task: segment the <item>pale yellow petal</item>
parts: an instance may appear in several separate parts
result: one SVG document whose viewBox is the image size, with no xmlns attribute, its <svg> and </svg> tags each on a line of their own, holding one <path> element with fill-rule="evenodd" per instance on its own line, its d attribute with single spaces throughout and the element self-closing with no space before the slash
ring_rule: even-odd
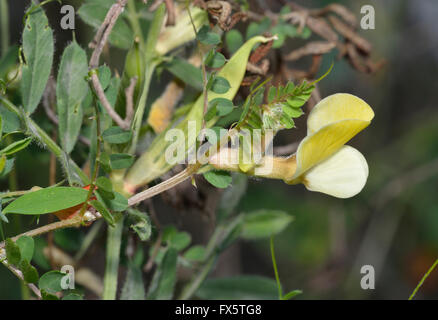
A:
<svg viewBox="0 0 438 320">
<path fill-rule="evenodd" d="M 301 182 L 301 175 L 316 165 L 320 163 L 338 151 L 341 147 L 358 133 L 369 125 L 370 121 L 358 120 L 342 120 L 323 127 L 315 133 L 306 137 L 300 144 L 297 150 L 296 156 L 297 160 L 297 169 L 291 181 L 285 181 L 292 184 Z"/>
<path fill-rule="evenodd" d="M 367 121 L 371 121 L 374 116 L 374 113 L 370 106 L 363 100 L 353 95 L 345 93 L 337 93 L 329 96 L 320 101 L 312 110 L 309 115 L 307 121 L 308 135 L 312 134 L 327 125 L 342 120 L 353 119 Z"/>
<path fill-rule="evenodd" d="M 323 162 L 313 168 L 306 173 L 303 178 L 303 183 L 309 191 L 321 192 L 339 198 L 349 198 L 354 196 L 362 190 L 367 180 L 369 171 L 367 163 L 363 155 L 357 150 L 349 146 L 343 146 L 339 151 Z"/>
</svg>

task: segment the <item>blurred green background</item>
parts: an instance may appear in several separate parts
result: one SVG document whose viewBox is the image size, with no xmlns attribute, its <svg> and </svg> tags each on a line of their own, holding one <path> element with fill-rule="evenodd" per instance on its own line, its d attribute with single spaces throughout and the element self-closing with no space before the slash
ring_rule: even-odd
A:
<svg viewBox="0 0 438 320">
<path fill-rule="evenodd" d="M 324 58 L 323 71 L 335 60 L 333 72 L 319 84 L 322 97 L 338 92 L 347 92 L 361 97 L 371 105 L 376 115 L 370 126 L 349 143 L 361 151 L 368 161 L 370 172 L 368 183 L 363 191 L 352 199 L 341 200 L 317 193 L 308 192 L 303 186 L 289 186 L 280 181 L 249 179 L 247 188 L 236 211 L 248 212 L 261 208 L 285 210 L 296 218 L 285 231 L 275 238 L 276 251 L 280 276 L 285 290 L 300 289 L 305 292 L 296 299 L 407 299 L 422 276 L 438 257 L 438 76 L 438 29 L 436 25 L 438 6 L 435 0 L 375 0 L 339 1 L 359 17 L 361 5 L 368 4 L 374 5 L 376 16 L 376 29 L 358 32 L 372 43 L 374 56 L 386 59 L 386 65 L 374 75 L 359 74 L 344 60 L 336 61 L 336 52 Z M 268 240 L 258 241 L 240 241 L 228 249 L 214 271 L 212 276 L 226 276 L 242 274 L 253 274 L 273 277 Z M 169 205 L 168 194 L 155 200 L 156 210 L 161 222 L 176 224 L 180 230 L 190 231 L 195 243 L 205 243 L 211 229 L 211 221 L 205 218 L 199 209 Z M 34 144 L 18 156 L 16 167 L 18 189 L 26 189 L 35 185 L 48 186 L 49 153 Z M 63 47 L 71 38 L 71 32 L 60 29 L 57 22 L 60 18 L 58 4 L 47 5 L 47 13 L 56 38 L 56 55 L 58 59 Z M 0 267 L 0 299 L 20 298 L 20 283 L 6 268 Z M 26 1 L 10 1 L 11 43 L 20 43 L 21 23 Z M 87 229 L 60 232 L 55 238 L 57 244 L 67 251 L 75 252 Z M 99 274 L 103 274 L 105 235 L 101 230 L 102 235 L 97 238 L 95 248 L 86 263 Z M 360 286 L 360 268 L 364 265 L 373 265 L 376 273 L 376 290 L 362 290 Z M 283 133 L 275 139 L 277 145 L 293 143 L 305 135 L 305 118 L 298 122 L 298 129 Z M 438 298 L 438 270 L 426 282 L 416 297 L 425 299 Z M 30 228 L 35 221 L 14 216 L 6 230 L 8 235 L 14 235 Z M 85 48 L 92 34 L 91 29 L 77 18 L 76 23 L 76 37 Z M 111 58 L 116 66 L 123 63 L 123 52 L 111 48 Z M 300 1 L 308 7 L 320 7 L 336 1 Z M 8 189 L 8 179 L 3 177 L 0 183 L 2 192 Z M 35 116 L 49 127 L 41 109 Z M 81 1 L 62 1 L 78 8 Z M 43 269 L 49 267 L 42 258 L 38 266 Z M 158 95 L 161 91 L 157 83 L 154 89 Z M 68 241 L 62 239 L 68 235 Z"/>
</svg>

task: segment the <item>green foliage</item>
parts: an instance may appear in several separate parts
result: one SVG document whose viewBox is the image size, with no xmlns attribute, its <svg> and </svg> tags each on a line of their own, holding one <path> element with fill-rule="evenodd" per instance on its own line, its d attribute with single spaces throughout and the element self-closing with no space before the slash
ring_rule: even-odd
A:
<svg viewBox="0 0 438 320">
<path fill-rule="evenodd" d="M 302 291 L 300 290 L 295 290 L 291 291 L 282 297 L 282 300 L 289 300 L 294 298 L 298 295 L 302 294 Z"/>
<path fill-rule="evenodd" d="M 225 34 L 225 39 L 226 45 L 230 53 L 233 53 L 238 50 L 238 48 L 242 46 L 243 42 L 243 37 L 241 33 L 238 30 L 232 29 Z"/>
<path fill-rule="evenodd" d="M 166 249 L 166 251 L 159 268 L 155 274 L 151 284 L 149 293 L 148 294 L 148 299 L 165 300 L 171 299 L 173 296 L 174 287 L 176 282 L 176 277 L 177 259 L 178 255 L 177 250 L 173 248 Z"/>
<path fill-rule="evenodd" d="M 277 286 L 275 281 L 269 278 L 258 276 L 234 276 L 236 277 L 222 278 L 217 278 L 207 279 L 202 285 L 196 293 L 196 296 L 202 299 L 235 300 L 273 300 L 277 298 Z"/>
<path fill-rule="evenodd" d="M 20 250 L 21 256 L 21 261 L 25 260 L 29 262 L 32 260 L 34 252 L 34 239 L 28 236 L 21 236 L 16 242 Z"/>
<path fill-rule="evenodd" d="M 285 229 L 293 220 L 293 217 L 286 213 L 282 211 L 262 209 L 252 213 L 245 214 L 244 218 L 242 234 L 242 238 L 247 239 L 258 239 L 267 238 L 271 236 L 279 233 Z"/>
<path fill-rule="evenodd" d="M 217 33 L 211 32 L 209 27 L 207 26 L 203 26 L 198 32 L 196 37 L 198 41 L 204 44 L 209 45 L 216 45 L 220 43 L 221 41 L 220 37 Z"/>
<path fill-rule="evenodd" d="M 89 202 L 92 207 L 93 207 L 99 212 L 109 225 L 113 226 L 114 228 L 115 224 L 115 221 L 113 216 L 106 207 L 106 206 L 101 203 L 100 201 L 96 200 L 92 200 Z"/>
<path fill-rule="evenodd" d="M 245 109 L 239 121 L 240 128 L 257 129 L 271 129 L 275 132 L 284 129 L 289 129 L 295 126 L 293 119 L 303 115 L 301 108 L 310 97 L 310 95 L 314 88 L 314 84 L 303 81 L 300 85 L 296 86 L 290 81 L 286 86 L 270 87 L 267 97 L 267 103 L 260 102 L 264 92 L 263 83 L 253 90 L 245 102 Z"/>
<path fill-rule="evenodd" d="M 130 219 L 131 217 L 132 222 L 130 226 L 130 228 L 134 230 L 140 239 L 142 241 L 146 241 L 150 239 L 152 233 L 152 229 L 151 222 L 147 214 L 144 213 L 134 209 L 128 210 L 129 214 Z"/>
<path fill-rule="evenodd" d="M 24 214 L 37 215 L 55 212 L 56 211 L 72 207 L 85 202 L 88 194 L 88 190 L 75 187 L 51 187 L 27 193 L 24 195 L 18 198 L 7 206 L 3 211 L 4 214 L 9 213 Z"/>
<path fill-rule="evenodd" d="M 121 194 L 117 192 L 114 192 L 114 198 L 112 199 L 102 197 L 98 191 L 96 195 L 98 199 L 98 200 L 105 204 L 106 207 L 110 210 L 114 212 L 120 212 L 125 211 L 128 207 L 128 201 L 126 197 L 125 197 Z"/>
<path fill-rule="evenodd" d="M 25 22 L 22 43 L 25 62 L 22 68 L 21 90 L 22 96 L 22 103 L 26 112 L 30 114 L 34 112 L 42 96 L 51 71 L 53 56 L 54 46 L 52 29 L 49 27 L 47 18 L 42 8 L 35 9 L 35 5 L 33 4 L 27 11 L 32 10 L 32 14 L 27 14 Z"/>
<path fill-rule="evenodd" d="M 103 176 L 96 178 L 96 186 L 98 187 L 98 191 L 103 197 L 111 200 L 115 198 L 113 187 L 113 186 L 110 180 L 104 176 Z"/>
<path fill-rule="evenodd" d="M 69 293 L 63 297 L 62 300 L 83 300 L 83 295 L 82 295 L 75 293 Z"/>
<path fill-rule="evenodd" d="M 171 299 L 180 287 L 177 276 L 179 267 L 192 268 L 194 279 L 188 284 L 190 296 L 207 299 L 274 299 L 277 287 L 272 279 L 256 276 L 244 276 L 205 280 L 220 254 L 239 239 L 252 240 L 263 239 L 282 232 L 294 218 L 282 211 L 263 209 L 247 214 L 238 214 L 238 205 L 247 188 L 247 177 L 205 167 L 201 169 L 206 180 L 215 187 L 225 189 L 218 204 L 213 235 L 206 245 L 192 245 L 192 235 L 171 225 L 162 229 L 153 224 L 147 213 L 128 207 L 128 199 L 121 193 L 128 194 L 133 190 L 162 176 L 173 167 L 163 162 L 164 152 L 169 144 L 165 140 L 166 131 L 155 136 L 144 120 L 153 97 L 148 90 L 161 88 L 169 73 L 153 78 L 155 68 L 164 69 L 177 78 L 178 84 L 187 86 L 181 100 L 184 107 L 168 115 L 172 127 L 185 130 L 188 122 L 196 122 L 196 136 L 202 128 L 211 128 L 216 138 L 208 137 L 209 143 L 216 143 L 221 134 L 220 116 L 237 121 L 232 127 L 242 131 L 246 129 L 280 130 L 294 127 L 294 119 L 304 114 L 301 108 L 310 97 L 315 84 L 304 82 L 296 86 L 292 83 L 269 88 L 265 85 L 269 80 L 253 82 L 248 97 L 236 96 L 246 72 L 246 66 L 253 48 L 272 39 L 254 36 L 269 32 L 278 36 L 273 47 L 281 47 L 288 37 L 308 38 L 311 30 L 306 28 L 300 33 L 295 26 L 280 19 L 251 22 L 246 31 L 247 43 L 239 30 L 224 31 L 224 46 L 218 46 L 222 41 L 222 34 L 206 24 L 197 31 L 196 40 L 198 48 L 188 45 L 172 52 L 170 56 L 161 55 L 158 47 L 165 24 L 165 5 L 161 4 L 153 13 L 140 2 L 129 1 L 108 37 L 112 46 L 130 51 L 120 53 L 104 50 L 101 59 L 107 63 L 89 72 L 96 72 L 109 104 L 123 117 L 126 113 L 127 87 L 132 77 L 138 77 L 133 96 L 135 117 L 128 131 L 118 127 L 89 87 L 87 53 L 75 40 L 67 46 L 60 57 L 58 72 L 52 70 L 53 50 L 53 35 L 43 10 L 32 5 L 33 12 L 25 17 L 26 24 L 23 33 L 23 52 L 12 47 L 0 60 L 0 92 L 9 96 L 0 102 L 0 139 L 7 135 L 9 145 L 0 150 L 0 177 L 12 171 L 14 160 L 11 156 L 27 147 L 34 140 L 56 155 L 64 170 L 55 176 L 65 175 L 70 185 L 96 184 L 95 193 L 89 197 L 89 191 L 76 187 L 59 187 L 63 182 L 51 187 L 27 193 L 15 200 L 13 195 L 1 200 L 12 201 L 0 214 L 0 220 L 7 222 L 6 213 L 37 215 L 50 213 L 84 204 L 97 210 L 108 223 L 107 255 L 103 299 L 113 299 L 120 288 L 122 299 L 146 299 L 163 299 Z M 41 270 L 52 269 L 43 251 L 48 245 L 44 238 L 22 236 L 15 243 L 10 239 L 6 239 L 6 255 L 9 263 L 22 271 L 25 282 L 39 285 L 43 299 L 58 300 L 57 293 L 62 291 L 61 281 L 65 274 L 52 270 L 39 277 L 38 271 L 29 263 L 33 260 Z M 73 259 L 78 262 L 96 237 L 97 231 L 87 233 L 78 228 L 67 228 L 53 232 L 56 246 L 71 253 L 80 250 Z M 31 117 L 42 97 L 50 72 L 57 74 L 56 99 L 59 134 L 52 139 L 53 124 L 37 113 L 38 126 Z M 84 0 L 78 12 L 83 21 L 95 28 L 100 27 L 107 11 L 115 2 L 107 0 Z M 10 70 L 22 70 L 21 88 L 22 106 L 15 107 L 13 103 L 20 102 L 20 97 L 8 81 Z M 189 63 L 187 56 L 199 53 L 206 69 L 206 84 L 201 69 Z M 155 264 L 147 276 L 148 282 L 143 282 L 143 254 L 150 251 L 149 261 Z M 145 150 L 148 157 L 132 171 L 126 172 L 133 164 L 136 156 Z M 120 262 L 126 267 L 126 278 L 122 287 L 117 284 Z M 83 295 L 66 290 L 63 300 L 81 300 Z M 115 61 L 118 54 L 124 54 L 125 68 L 120 79 L 120 65 Z M 11 143 L 9 139 L 18 133 L 30 136 Z M 288 300 L 301 292 L 294 290 L 281 297 Z M 238 165 L 244 171 L 249 171 L 254 165 Z M 208 99 L 199 94 L 205 86 L 207 90 Z M 186 141 L 186 151 L 197 142 Z M 91 171 L 85 174 L 75 162 Z M 204 116 L 205 101 L 208 100 L 208 111 Z M 75 147 L 80 134 L 82 143 Z M 102 170 L 96 171 L 97 160 Z M 88 181 L 91 175 L 95 181 Z"/>
<path fill-rule="evenodd" d="M 205 172 L 203 175 L 204 177 L 209 183 L 218 188 L 226 188 L 231 184 L 232 180 L 231 174 L 230 173 L 226 171 L 213 170 L 211 171 Z"/>
<path fill-rule="evenodd" d="M 10 156 L 24 149 L 29 145 L 32 140 L 31 136 L 27 138 L 23 139 L 12 143 L 0 151 L 0 155 Z"/>
<path fill-rule="evenodd" d="M 87 75 L 88 71 L 87 57 L 85 51 L 74 41 L 65 48 L 62 56 L 58 73 L 56 91 L 58 119 L 59 119 L 59 134 L 62 148 L 68 153 L 72 151 L 78 138 L 83 118 L 82 102 L 88 93 L 88 85 L 85 79 Z"/>
<path fill-rule="evenodd" d="M 224 56 L 219 52 L 217 52 L 217 51 L 213 49 L 209 51 L 205 58 L 204 62 L 206 66 L 213 68 L 219 68 L 223 66 L 225 64 L 226 60 Z"/>
<path fill-rule="evenodd" d="M 162 241 L 166 243 L 169 247 L 178 251 L 184 250 L 190 243 L 191 241 L 191 237 L 189 233 L 185 232 L 180 232 L 173 226 L 168 226 L 163 230 Z"/>
<path fill-rule="evenodd" d="M 111 154 L 110 157 L 111 168 L 116 170 L 119 169 L 124 169 L 128 168 L 133 164 L 134 160 L 133 156 L 129 154 L 115 153 L 117 154 Z"/>
<path fill-rule="evenodd" d="M 126 277 L 125 282 L 123 286 L 120 299 L 123 300 L 145 300 L 146 292 L 145 294 L 144 284 L 142 276 L 142 272 L 141 268 L 133 263 L 129 263 L 128 270 Z"/>
<path fill-rule="evenodd" d="M 102 138 L 107 142 L 113 144 L 121 144 L 126 143 L 131 140 L 132 134 L 130 131 L 125 131 L 119 127 L 115 126 L 107 129 L 102 133 Z"/>
<path fill-rule="evenodd" d="M 55 271 L 50 271 L 42 275 L 39 280 L 38 285 L 41 291 L 45 290 L 44 291 L 52 295 L 58 292 L 62 291 L 61 283 L 63 278 L 66 274 L 53 270 Z"/>
<path fill-rule="evenodd" d="M 21 259 L 21 255 L 19 246 L 12 240 L 8 238 L 8 239 L 5 240 L 5 243 L 6 257 L 9 263 L 13 265 L 17 265 L 20 263 Z"/>
<path fill-rule="evenodd" d="M 185 252 L 184 257 L 187 260 L 195 262 L 202 261 L 204 260 L 206 255 L 206 248 L 200 245 L 196 245 L 191 247 Z"/>
<path fill-rule="evenodd" d="M 42 289 L 41 291 L 42 299 L 45 300 L 59 300 L 59 298 L 54 294 L 47 292 L 46 290 Z"/>
<path fill-rule="evenodd" d="M 212 99 L 209 103 L 209 108 L 205 116 L 206 121 L 210 121 L 211 120 L 217 116 L 224 116 L 232 112 L 234 108 L 233 102 L 231 100 L 224 98 L 219 97 L 219 98 Z"/>
<path fill-rule="evenodd" d="M 219 94 L 223 94 L 227 92 L 230 88 L 231 87 L 229 82 L 226 78 L 219 76 L 217 76 L 213 78 L 211 86 L 211 90 L 216 93 Z"/>
<path fill-rule="evenodd" d="M 108 66 L 104 65 L 103 65 L 97 68 L 97 74 L 103 90 L 106 90 L 110 84 L 111 78 L 111 71 Z"/>
<path fill-rule="evenodd" d="M 112 171 L 110 157 L 107 152 L 102 152 L 100 155 L 99 162 L 102 168 L 105 172 L 109 173 Z"/>
<path fill-rule="evenodd" d="M 199 91 L 202 91 L 203 87 L 202 75 L 202 71 L 196 67 L 192 64 L 181 58 L 177 57 L 172 57 L 172 59 L 164 64 L 164 68 L 187 85 L 188 85 Z"/>
<path fill-rule="evenodd" d="M 39 278 L 39 276 L 38 272 L 35 267 L 34 267 L 30 264 L 28 260 L 22 260 L 19 265 L 19 269 L 22 271 L 24 280 L 26 283 L 30 283 L 34 284 L 38 282 Z"/>
</svg>

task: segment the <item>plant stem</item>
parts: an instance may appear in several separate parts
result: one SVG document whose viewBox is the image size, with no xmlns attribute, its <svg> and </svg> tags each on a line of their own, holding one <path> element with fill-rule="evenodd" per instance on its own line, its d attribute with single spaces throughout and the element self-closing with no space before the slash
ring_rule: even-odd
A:
<svg viewBox="0 0 438 320">
<path fill-rule="evenodd" d="M 34 137 L 41 143 L 47 147 L 61 162 L 65 167 L 65 169 L 68 173 L 69 168 L 65 166 L 70 166 L 84 184 L 89 184 L 89 179 L 86 175 L 74 161 L 69 158 L 66 162 L 65 153 L 50 137 L 46 132 L 42 129 L 29 117 L 25 115 L 22 115 L 17 107 L 7 99 L 0 94 L 0 102 L 10 111 L 16 114 L 20 118 L 23 123 L 29 130 L 27 134 Z"/>
<path fill-rule="evenodd" d="M 153 74 L 158 63 L 154 62 L 150 62 L 147 66 L 145 70 L 144 76 L 144 80 L 142 92 L 138 101 L 137 106 L 131 126 L 131 130 L 133 134 L 131 145 L 128 153 L 134 154 L 137 146 L 141 127 L 143 120 L 143 116 L 145 111 L 149 89 L 152 77 Z"/>
<path fill-rule="evenodd" d="M 108 226 L 108 233 L 106 255 L 106 263 L 104 279 L 104 289 L 102 298 L 105 300 L 115 300 L 117 291 L 118 274 L 120 257 L 120 251 L 122 236 L 123 226 L 123 222 L 124 218 L 121 214 L 115 224 L 115 227 Z"/>
<path fill-rule="evenodd" d="M 281 283 L 279 277 L 277 266 L 274 249 L 274 240 L 273 236 L 271 236 L 270 241 L 270 248 L 273 266 L 276 280 L 278 289 L 279 299 L 282 300 L 283 298 Z"/>
<path fill-rule="evenodd" d="M 424 275 L 420 281 L 415 289 L 410 296 L 408 300 L 412 300 L 415 296 L 418 291 L 424 282 L 429 276 L 434 269 L 438 264 L 438 258 L 434 263 Z"/>
<path fill-rule="evenodd" d="M 1 54 L 0 56 L 4 56 L 6 53 L 9 47 L 9 17 L 8 0 L 0 0 L 0 12 L 1 34 Z"/>
<path fill-rule="evenodd" d="M 134 0 L 128 0 L 127 6 L 128 10 L 128 19 L 135 34 L 135 35 L 139 37 L 139 39 L 140 47 L 143 48 L 144 43 L 144 39 L 140 24 L 139 25 L 138 13 L 137 13 Z"/>
<path fill-rule="evenodd" d="M 58 221 L 50 224 L 45 225 L 41 227 L 34 229 L 11 238 L 14 241 L 23 236 L 35 237 L 46 233 L 52 231 L 69 227 L 79 226 L 83 222 L 92 222 L 96 220 L 101 217 L 96 217 L 84 219 L 84 217 L 76 216 L 70 219 Z M 4 248 L 6 243 L 2 242 L 0 244 L 0 248 Z"/>
<path fill-rule="evenodd" d="M 184 181 L 193 175 L 200 166 L 199 164 L 195 164 L 195 165 L 188 167 L 184 170 L 169 179 L 164 181 L 159 184 L 145 190 L 133 196 L 128 199 L 128 206 L 132 206 L 140 202 L 152 197 L 169 189 Z"/>
<path fill-rule="evenodd" d="M 84 203 L 79 213 L 79 217 L 83 215 L 87 209 L 90 203 L 88 203 L 92 196 L 95 188 L 96 179 L 98 174 L 99 168 L 99 163 L 101 151 L 101 128 L 99 111 L 97 102 L 95 96 L 94 99 L 95 118 L 96 124 L 96 141 L 97 139 L 96 148 L 96 156 L 91 179 L 89 190 L 87 195 L 87 199 Z"/>
<path fill-rule="evenodd" d="M 11 265 L 5 260 L 7 259 L 0 259 L 2 264 L 12 272 L 16 277 L 20 279 L 22 284 L 24 283 L 24 278 L 22 272 L 18 269 Z M 27 284 L 27 287 L 32 290 L 37 297 L 38 299 L 42 299 L 41 293 L 39 289 L 33 284 Z M 28 293 L 29 292 L 25 293 L 28 294 Z"/>
<path fill-rule="evenodd" d="M 133 121 L 131 125 L 131 129 L 133 136 L 131 144 L 129 148 L 129 153 L 134 154 L 136 149 L 144 114 L 151 81 L 154 71 L 159 62 L 159 60 L 155 49 L 159 34 L 163 24 L 165 13 L 165 5 L 161 4 L 155 12 L 152 22 L 149 29 L 145 46 L 145 64 L 143 88 L 142 92 L 138 101 Z"/>
</svg>

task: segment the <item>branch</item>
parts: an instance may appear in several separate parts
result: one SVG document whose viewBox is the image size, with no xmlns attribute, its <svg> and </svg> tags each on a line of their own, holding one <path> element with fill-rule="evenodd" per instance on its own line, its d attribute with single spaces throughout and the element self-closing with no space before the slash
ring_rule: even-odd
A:
<svg viewBox="0 0 438 320">
<path fill-rule="evenodd" d="M 6 259 L 1 260 L 1 262 L 5 267 L 6 267 L 18 278 L 25 283 L 23 273 L 18 269 L 12 265 L 8 263 Z M 34 293 L 37 297 L 37 298 L 41 300 L 42 298 L 41 292 L 35 284 L 27 283 L 26 284 Z"/>
<path fill-rule="evenodd" d="M 89 62 L 89 68 L 94 69 L 98 67 L 100 55 L 117 20 L 126 5 L 128 0 L 117 0 L 119 1 L 110 8 L 102 24 L 99 28 L 93 40 L 89 46 L 95 48 Z M 130 126 L 130 120 L 129 122 L 121 118 L 111 105 L 106 96 L 96 73 L 91 73 L 91 81 L 96 94 L 104 108 L 117 125 L 124 129 L 128 129 Z"/>
<path fill-rule="evenodd" d="M 90 68 L 97 68 L 98 66 L 100 56 L 110 34 L 119 16 L 123 12 L 125 5 L 126 7 L 127 0 L 118 0 L 109 10 L 102 24 L 98 30 L 92 42 L 89 46 L 94 49 L 89 64 Z"/>
<path fill-rule="evenodd" d="M 100 215 L 95 215 L 97 216 L 85 214 L 83 217 L 77 216 L 70 219 L 60 221 L 49 224 L 43 226 L 29 231 L 16 236 L 11 238 L 15 243 L 20 237 L 24 236 L 35 237 L 46 233 L 52 231 L 69 227 L 73 227 L 81 225 L 83 223 L 89 223 L 94 221 L 100 218 Z M 5 248 L 5 242 L 0 242 L 0 249 Z"/>
<path fill-rule="evenodd" d="M 113 108 L 108 100 L 100 83 L 97 73 L 93 72 L 91 76 L 91 79 L 93 87 L 99 100 L 109 115 L 114 121 L 115 123 L 123 129 L 128 129 L 130 125 L 126 123 L 118 114 Z"/>
</svg>

